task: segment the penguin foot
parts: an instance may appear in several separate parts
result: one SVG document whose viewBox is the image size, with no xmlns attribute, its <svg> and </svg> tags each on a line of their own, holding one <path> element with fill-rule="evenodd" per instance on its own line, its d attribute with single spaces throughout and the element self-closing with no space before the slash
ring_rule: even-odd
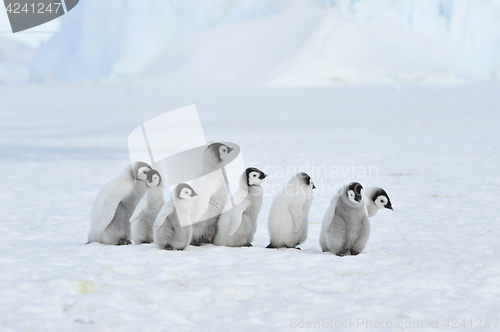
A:
<svg viewBox="0 0 500 332">
<path fill-rule="evenodd" d="M 300 247 L 294 247 L 294 249 L 302 250 L 301 249 Z"/>
<path fill-rule="evenodd" d="M 335 254 L 340 257 L 344 257 L 345 255 L 346 254 L 342 251 L 338 252 Z"/>
<path fill-rule="evenodd" d="M 191 244 L 191 245 L 196 246 L 201 246 L 204 244 L 200 242 L 194 242 L 192 243 Z"/>
<path fill-rule="evenodd" d="M 265 248 L 276 249 L 278 248 L 276 247 L 271 243 Z"/>
<path fill-rule="evenodd" d="M 242 246 L 244 247 L 253 247 L 251 243 L 247 243 Z"/>
<path fill-rule="evenodd" d="M 121 239 L 119 240 L 117 245 L 129 245 L 133 243 L 129 240 L 125 239 Z"/>
<path fill-rule="evenodd" d="M 351 252 L 350 252 L 352 256 L 355 256 L 359 254 L 361 252 L 356 251 L 352 249 L 351 248 Z"/>
<path fill-rule="evenodd" d="M 164 246 L 165 251 L 166 250 L 170 250 L 169 251 L 173 250 L 172 246 L 171 246 L 167 244 L 167 245 Z"/>
<path fill-rule="evenodd" d="M 150 241 L 142 241 L 141 244 L 149 244 L 153 242 Z"/>
</svg>

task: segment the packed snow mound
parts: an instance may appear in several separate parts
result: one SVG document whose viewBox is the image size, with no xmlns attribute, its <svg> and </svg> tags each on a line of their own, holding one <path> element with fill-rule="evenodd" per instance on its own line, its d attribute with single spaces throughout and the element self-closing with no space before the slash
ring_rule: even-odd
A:
<svg viewBox="0 0 500 332">
<path fill-rule="evenodd" d="M 62 29 L 48 45 L 43 48 L 32 67 L 31 77 L 35 80 L 51 79 L 68 81 L 120 79 L 139 76 L 158 79 L 165 83 L 194 85 L 199 84 L 239 84 L 285 86 L 327 85 L 334 83 L 377 83 L 392 82 L 455 83 L 473 80 L 499 80 L 500 73 L 500 0 L 473 1 L 469 0 L 381 0 L 311 1 L 283 0 L 250 1 L 246 0 L 203 0 L 194 6 L 191 2 L 161 1 L 152 0 L 140 5 L 136 2 L 111 0 L 104 4 L 95 0 L 87 0 L 71 15 L 63 18 Z"/>
<path fill-rule="evenodd" d="M 35 50 L 28 46 L 10 39 L 2 38 L 0 36 L 0 83 L 24 81 L 28 79 L 29 71 L 29 65 L 33 58 L 35 53 Z"/>
</svg>

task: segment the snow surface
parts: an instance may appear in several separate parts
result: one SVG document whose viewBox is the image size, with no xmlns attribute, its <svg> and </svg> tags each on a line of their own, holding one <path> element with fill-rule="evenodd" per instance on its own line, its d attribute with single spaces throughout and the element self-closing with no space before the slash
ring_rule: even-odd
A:
<svg viewBox="0 0 500 332">
<path fill-rule="evenodd" d="M 139 76 L 145 72 L 146 77 L 155 77 L 165 84 L 192 86 L 193 82 L 224 85 L 244 84 L 262 86 L 321 86 L 342 83 L 414 83 L 455 84 L 467 81 L 499 80 L 500 73 L 500 2 L 496 0 L 342 0 L 335 1 L 315 0 L 215 0 L 185 1 L 148 0 L 147 2 L 114 0 L 105 1 L 87 0 L 63 17 L 61 29 L 49 43 L 42 48 L 31 68 L 31 79 L 38 81 L 56 80 L 65 81 L 112 81 Z"/>
<path fill-rule="evenodd" d="M 169 89 L 158 85 L 126 84 L 118 85 L 54 85 L 0 86 L 0 169 L 2 175 L 0 199 L 0 331 L 292 331 L 293 321 L 315 321 L 325 319 L 342 322 L 359 318 L 393 323 L 393 330 L 419 330 L 395 327 L 397 323 L 438 320 L 442 330 L 446 318 L 491 320 L 498 317 L 500 289 L 500 228 L 499 125 L 500 93 L 497 85 L 442 87 L 344 87 L 301 89 Z M 227 140 L 240 145 L 247 164 L 264 169 L 269 175 L 253 248 L 190 247 L 184 252 L 161 251 L 153 245 L 108 246 L 95 243 L 86 246 L 90 208 L 99 189 L 125 167 L 128 161 L 127 136 L 137 125 L 160 114 L 195 102 L 208 140 Z M 365 252 L 358 256 L 341 258 L 319 250 L 320 222 L 337 185 L 353 181 L 385 187 L 393 203 L 394 211 L 380 211 L 372 220 L 372 233 Z M 318 188 L 310 211 L 309 236 L 301 251 L 264 249 L 268 243 L 267 218 L 275 192 L 299 169 L 309 172 Z M 373 167 L 371 176 L 362 173 L 362 167 Z M 328 167 L 329 177 L 321 168 Z"/>
</svg>

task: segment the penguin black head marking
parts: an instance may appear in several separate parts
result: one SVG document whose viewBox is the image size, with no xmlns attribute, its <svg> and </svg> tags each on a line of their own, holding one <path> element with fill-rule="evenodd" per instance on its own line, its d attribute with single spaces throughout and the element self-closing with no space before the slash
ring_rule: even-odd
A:
<svg viewBox="0 0 500 332">
<path fill-rule="evenodd" d="M 390 200 L 388 195 L 384 189 L 380 188 L 378 188 L 373 194 L 370 198 L 379 209 L 384 208 L 390 209 L 393 210 L 392 204 Z"/>
<path fill-rule="evenodd" d="M 353 182 L 348 185 L 347 189 L 347 193 L 346 193 L 350 201 L 354 203 L 359 204 L 363 198 L 363 194 L 364 190 L 361 184 L 356 182 Z"/>
<path fill-rule="evenodd" d="M 139 161 L 132 163 L 132 172 L 134 179 L 141 181 L 146 181 L 147 174 L 151 169 L 151 168 L 147 163 Z"/>
<path fill-rule="evenodd" d="M 313 182 L 311 178 L 308 174 L 302 172 L 298 174 L 303 180 L 304 178 L 305 183 L 311 187 L 311 189 L 316 189 L 316 187 Z"/>
<path fill-rule="evenodd" d="M 246 175 L 247 185 L 251 186 L 252 185 L 259 185 L 267 176 L 268 175 L 258 169 L 253 167 L 250 167 L 246 169 Z"/>
<path fill-rule="evenodd" d="M 146 182 L 149 188 L 150 187 L 160 186 L 162 180 L 161 177 L 161 176 L 157 170 L 153 169 L 152 169 L 148 171 L 146 175 Z"/>
<path fill-rule="evenodd" d="M 223 161 L 230 152 L 234 150 L 235 149 L 231 148 L 224 144 L 220 143 L 213 143 L 208 146 L 208 147 L 217 157 L 219 162 Z"/>
<path fill-rule="evenodd" d="M 192 197 L 194 197 L 198 195 L 193 188 L 189 185 L 185 183 L 181 183 L 177 185 L 177 191 L 176 193 L 178 198 L 188 199 Z"/>
</svg>

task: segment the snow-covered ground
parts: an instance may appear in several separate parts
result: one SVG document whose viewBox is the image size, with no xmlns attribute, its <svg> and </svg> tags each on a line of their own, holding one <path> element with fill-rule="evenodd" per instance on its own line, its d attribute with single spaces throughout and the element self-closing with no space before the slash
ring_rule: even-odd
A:
<svg viewBox="0 0 500 332">
<path fill-rule="evenodd" d="M 399 330 L 417 330 L 429 327 L 429 319 L 443 330 L 447 318 L 458 327 L 464 318 L 469 329 L 489 319 L 490 329 L 499 317 L 500 275 L 500 203 L 500 145 L 500 93 L 498 85 L 439 87 L 343 87 L 304 89 L 168 89 L 158 85 L 139 84 L 62 86 L 58 85 L 0 86 L 0 171 L 2 175 L 0 197 L 0 331 L 289 331 L 310 325 L 327 329 L 338 325 L 362 331 L 373 324 L 374 330 Z M 246 163 L 264 169 L 269 175 L 253 248 L 190 247 L 183 252 L 165 252 L 152 245 L 108 246 L 95 243 L 86 245 L 91 203 L 100 188 L 123 169 L 128 162 L 127 136 L 137 125 L 157 115 L 195 102 L 208 140 L 223 140 L 240 144 Z M 342 258 L 321 251 L 318 242 L 321 219 L 337 186 L 354 180 L 386 188 L 394 205 L 394 211 L 381 211 L 372 220 L 372 234 L 364 254 Z M 267 218 L 275 190 L 299 170 L 309 171 L 318 188 L 310 213 L 309 236 L 301 251 L 264 249 L 268 243 Z"/>
</svg>

